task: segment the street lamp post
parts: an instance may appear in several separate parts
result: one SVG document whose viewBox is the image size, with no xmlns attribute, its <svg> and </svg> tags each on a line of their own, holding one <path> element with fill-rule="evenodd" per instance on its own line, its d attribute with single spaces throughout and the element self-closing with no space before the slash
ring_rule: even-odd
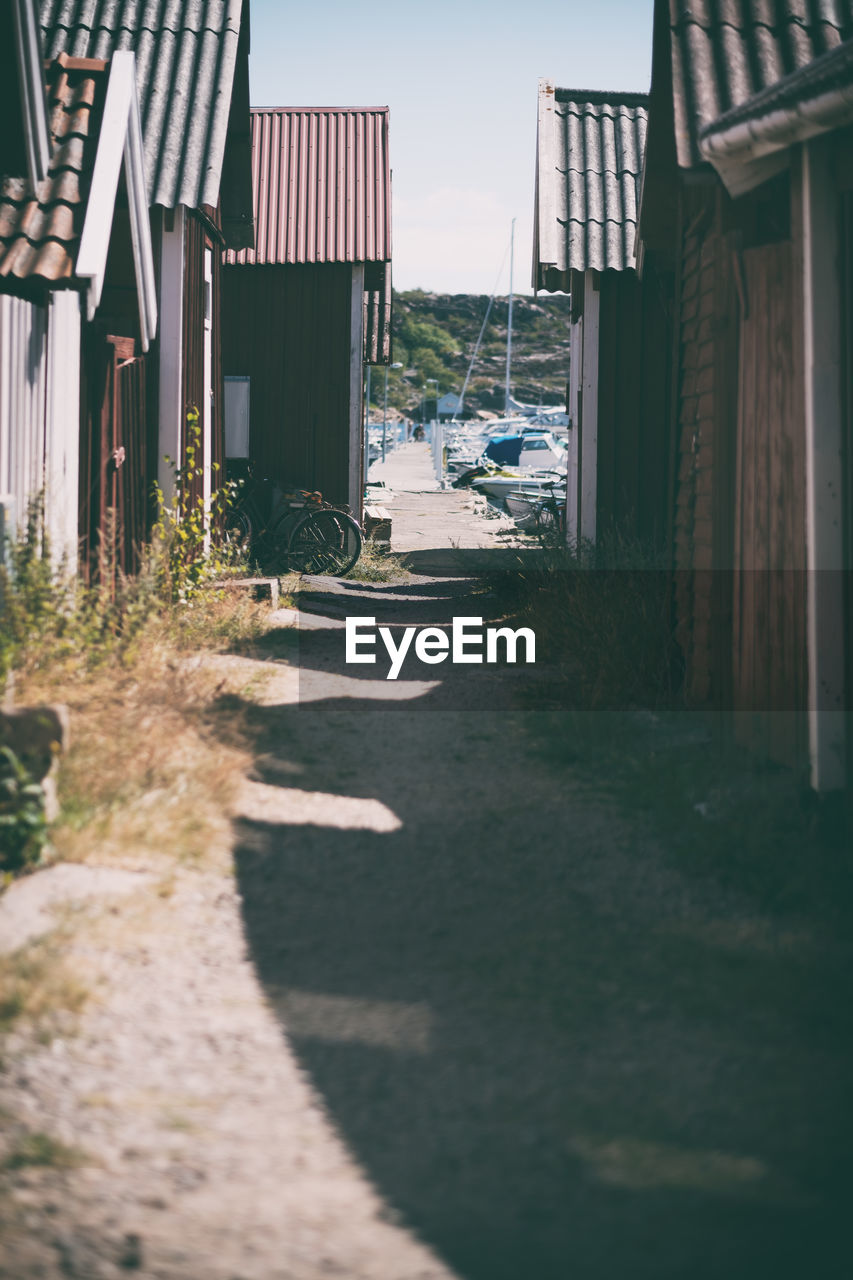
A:
<svg viewBox="0 0 853 1280">
<path fill-rule="evenodd" d="M 427 385 L 434 384 L 436 388 L 435 394 L 436 410 L 436 422 L 438 419 L 439 413 L 438 409 L 439 391 L 439 383 L 437 379 L 431 378 L 426 379 Z"/>
<path fill-rule="evenodd" d="M 439 384 L 437 379 L 431 378 L 427 378 L 427 385 L 431 384 L 435 384 L 435 394 L 436 416 L 430 438 L 430 445 L 433 458 L 440 457 L 439 430 L 439 412 L 438 408 L 439 392 Z M 438 462 L 434 464 L 438 467 Z"/>
<path fill-rule="evenodd" d="M 384 463 L 386 456 L 387 415 L 388 399 L 388 381 L 389 369 L 399 369 L 403 367 L 402 362 L 395 362 L 385 366 L 384 398 L 383 421 L 382 448 L 382 460 Z"/>
<path fill-rule="evenodd" d="M 365 411 L 364 430 L 364 473 L 366 478 L 369 468 L 369 419 L 371 384 L 371 365 L 367 363 L 366 382 Z"/>
</svg>

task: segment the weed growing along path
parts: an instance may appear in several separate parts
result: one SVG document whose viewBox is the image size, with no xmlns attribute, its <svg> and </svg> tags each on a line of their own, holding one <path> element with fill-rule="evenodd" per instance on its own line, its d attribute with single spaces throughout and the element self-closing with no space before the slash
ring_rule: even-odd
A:
<svg viewBox="0 0 853 1280">
<path fill-rule="evenodd" d="M 489 611 L 476 580 L 414 577 L 399 585 L 313 582 L 301 600 L 301 630 L 272 628 L 262 649 L 213 661 L 228 717 L 243 717 L 253 762 L 229 842 L 208 864 L 162 871 L 134 893 L 81 906 L 62 921 L 63 958 L 91 995 L 76 1024 L 54 1024 L 48 1044 L 18 1025 L 7 1045 L 0 1103 L 14 1119 L 5 1153 L 5 1273 L 15 1277 L 114 1277 L 126 1270 L 170 1280 L 314 1280 L 335 1275 L 381 1280 L 566 1280 L 835 1276 L 848 1152 L 846 950 L 813 915 L 774 911 L 673 856 L 650 822 L 588 793 L 571 767 L 546 764 L 540 729 L 559 737 L 562 711 L 529 711 L 524 670 L 443 667 L 388 683 L 380 670 L 342 666 L 345 614 L 369 614 L 395 629 Z"/>
</svg>

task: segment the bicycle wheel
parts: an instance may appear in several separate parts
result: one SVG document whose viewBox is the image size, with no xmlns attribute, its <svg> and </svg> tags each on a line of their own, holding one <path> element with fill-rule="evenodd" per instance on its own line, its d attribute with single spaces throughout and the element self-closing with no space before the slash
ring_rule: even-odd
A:
<svg viewBox="0 0 853 1280">
<path fill-rule="evenodd" d="M 291 535 L 300 518 L 299 513 L 284 512 L 267 532 L 264 541 L 264 562 L 269 572 L 277 574 L 286 572 L 289 567 L 288 556 L 288 550 Z"/>
<path fill-rule="evenodd" d="M 223 539 L 224 545 L 233 556 L 235 560 L 248 559 L 252 548 L 253 534 L 253 528 L 251 520 L 247 512 L 243 509 L 237 509 L 229 512 L 226 518 Z"/>
<path fill-rule="evenodd" d="M 348 514 L 335 510 L 326 509 L 307 513 L 293 526 L 288 545 L 288 562 L 291 570 L 306 573 L 323 573 L 343 576 L 356 564 L 362 548 L 362 535 L 358 524 Z"/>
</svg>

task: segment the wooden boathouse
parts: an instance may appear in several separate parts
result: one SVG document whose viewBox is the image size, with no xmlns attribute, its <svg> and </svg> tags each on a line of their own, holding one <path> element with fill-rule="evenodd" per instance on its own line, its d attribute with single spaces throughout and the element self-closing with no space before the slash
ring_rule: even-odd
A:
<svg viewBox="0 0 853 1280">
<path fill-rule="evenodd" d="M 609 531 L 663 547 L 668 526 L 665 458 L 669 447 L 669 376 L 672 328 L 664 297 L 672 287 L 665 264 L 659 280 L 657 264 L 640 280 L 635 254 L 639 186 L 645 152 L 648 102 L 646 94 L 597 92 L 560 88 L 543 79 L 539 86 L 533 289 L 571 292 L 571 360 L 567 404 L 570 421 L 567 504 L 568 540 L 596 542 Z"/>
<path fill-rule="evenodd" d="M 733 716 L 738 739 L 787 764 L 804 767 L 818 790 L 840 789 L 849 778 L 851 611 L 851 387 L 853 380 L 851 247 L 853 90 L 853 3 L 843 0 L 809 11 L 797 0 L 779 0 L 770 26 L 757 6 L 744 6 L 733 28 L 709 0 L 658 0 L 655 9 L 652 86 L 640 218 L 640 257 L 644 274 L 652 263 L 672 272 L 675 325 L 673 407 L 676 428 L 668 461 L 676 623 L 690 701 Z"/>
<path fill-rule="evenodd" d="M 252 110 L 252 154 L 256 248 L 225 253 L 223 271 L 223 365 L 226 378 L 242 379 L 248 400 L 248 440 L 234 446 L 246 450 L 257 471 L 278 481 L 320 490 L 331 501 L 348 504 L 360 519 L 364 479 L 363 364 L 388 363 L 390 356 L 391 265 L 391 219 L 387 108 L 276 108 Z"/>
</svg>

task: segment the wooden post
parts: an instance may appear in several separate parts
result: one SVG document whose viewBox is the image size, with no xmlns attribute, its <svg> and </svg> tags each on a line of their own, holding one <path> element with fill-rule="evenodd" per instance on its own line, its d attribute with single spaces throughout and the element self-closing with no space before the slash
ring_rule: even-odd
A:
<svg viewBox="0 0 853 1280">
<path fill-rule="evenodd" d="M 580 442 L 579 513 L 579 536 L 584 540 L 595 543 L 597 531 L 597 453 L 598 431 L 599 351 L 600 290 L 593 271 L 587 271 L 584 292 L 583 343 L 581 381 L 582 395 L 582 417 Z"/>
<path fill-rule="evenodd" d="M 838 199 L 833 174 L 831 140 L 822 137 L 802 145 L 803 204 L 806 469 L 807 638 L 808 648 L 809 741 L 812 786 L 819 791 L 843 789 L 846 779 L 845 673 L 843 579 L 844 559 L 843 530 L 842 455 L 843 425 L 841 349 L 840 247 L 838 229 Z"/>
<path fill-rule="evenodd" d="M 349 439 L 348 503 L 357 521 L 361 521 L 364 484 L 367 462 L 365 452 L 362 410 L 364 354 L 364 264 L 354 264 L 352 271 L 352 282 L 350 336 L 350 406 Z"/>
<path fill-rule="evenodd" d="M 185 266 L 185 209 L 180 205 L 176 211 L 163 211 L 160 274 L 160 347 L 158 480 L 167 502 L 172 502 L 174 485 L 173 466 L 181 464 L 183 431 L 183 297 Z M 172 466 L 163 460 L 167 454 L 173 461 Z"/>
</svg>

